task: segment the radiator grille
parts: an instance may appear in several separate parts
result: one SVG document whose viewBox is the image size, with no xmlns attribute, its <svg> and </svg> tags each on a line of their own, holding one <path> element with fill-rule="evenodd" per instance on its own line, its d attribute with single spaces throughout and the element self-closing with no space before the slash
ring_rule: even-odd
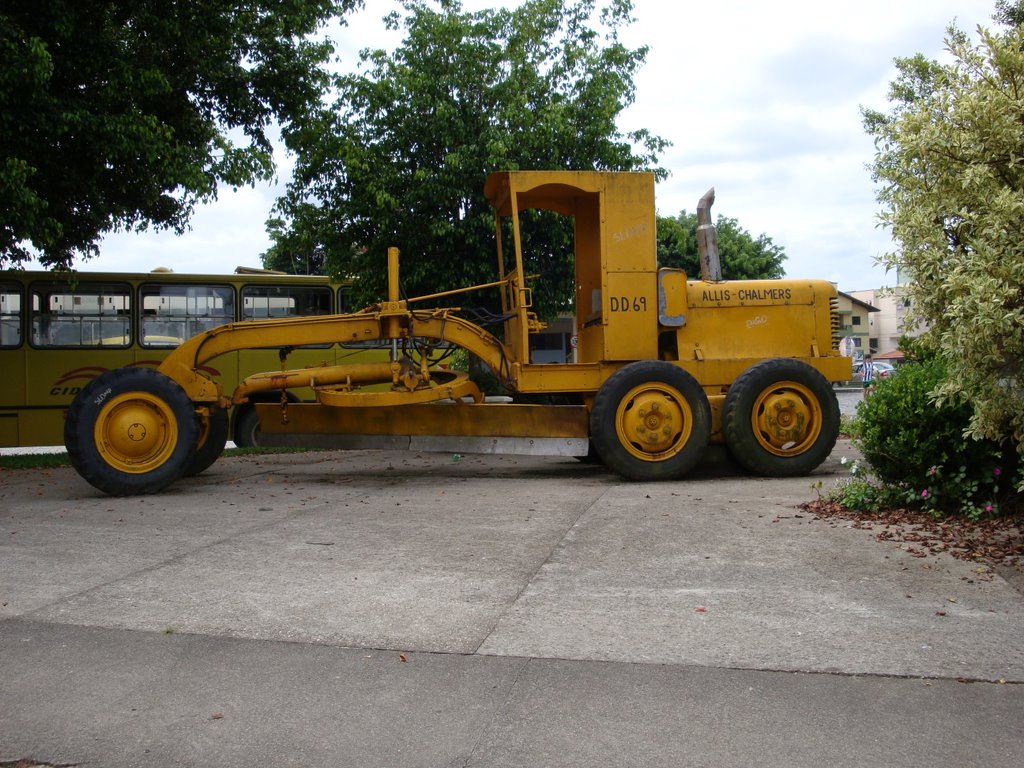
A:
<svg viewBox="0 0 1024 768">
<path fill-rule="evenodd" d="M 839 303 L 838 298 L 831 298 L 830 303 L 831 319 L 832 341 L 832 350 L 838 352 L 840 348 L 841 334 L 841 319 L 839 311 Z"/>
</svg>

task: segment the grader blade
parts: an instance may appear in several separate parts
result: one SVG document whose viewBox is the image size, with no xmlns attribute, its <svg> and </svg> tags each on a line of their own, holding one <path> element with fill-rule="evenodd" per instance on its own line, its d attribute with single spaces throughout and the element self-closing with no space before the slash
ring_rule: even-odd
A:
<svg viewBox="0 0 1024 768">
<path fill-rule="evenodd" d="M 387 407 L 371 406 L 334 407 L 314 404 L 296 404 L 292 405 L 262 404 L 256 406 L 261 426 L 261 445 L 280 447 L 314 447 L 328 449 L 401 449 L 434 452 L 568 456 L 586 456 L 588 452 L 588 414 L 584 406 L 545 406 L 504 403 L 436 403 Z"/>
</svg>

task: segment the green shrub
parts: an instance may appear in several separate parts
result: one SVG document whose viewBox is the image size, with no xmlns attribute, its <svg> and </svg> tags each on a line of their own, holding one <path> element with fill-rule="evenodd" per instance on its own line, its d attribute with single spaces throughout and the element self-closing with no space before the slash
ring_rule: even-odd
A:
<svg viewBox="0 0 1024 768">
<path fill-rule="evenodd" d="M 850 477 L 839 481 L 836 487 L 828 496 L 831 500 L 839 502 L 848 509 L 875 513 L 897 507 L 908 506 L 907 493 L 900 487 L 880 483 L 872 474 L 870 468 L 858 461 L 849 462 L 844 456 L 842 463 L 845 465 L 849 464 Z"/>
<path fill-rule="evenodd" d="M 1013 512 L 1020 506 L 1021 496 L 1014 488 L 1020 480 L 1021 462 L 1015 450 L 988 440 L 975 440 L 964 436 L 972 413 L 968 404 L 935 405 L 930 394 L 945 377 L 945 366 L 939 358 L 904 365 L 892 376 L 878 381 L 872 393 L 859 405 L 853 433 L 855 446 L 861 451 L 874 477 L 856 476 L 838 487 L 832 498 L 847 506 L 870 510 L 897 505 L 924 509 L 939 515 L 960 513 L 973 518 Z"/>
<path fill-rule="evenodd" d="M 458 348 L 452 352 L 448 359 L 448 363 L 452 369 L 468 372 L 470 378 L 480 389 L 485 396 L 498 395 L 506 395 L 507 392 L 494 372 L 464 348 Z"/>
</svg>

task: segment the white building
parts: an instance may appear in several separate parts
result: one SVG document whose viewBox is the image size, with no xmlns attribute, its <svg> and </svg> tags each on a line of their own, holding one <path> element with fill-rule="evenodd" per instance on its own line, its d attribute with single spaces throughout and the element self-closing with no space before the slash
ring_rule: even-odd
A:
<svg viewBox="0 0 1024 768">
<path fill-rule="evenodd" d="M 915 338 L 925 330 L 926 326 L 919 324 L 908 328 L 906 318 L 912 303 L 904 284 L 895 287 L 856 291 L 848 291 L 849 295 L 876 308 L 878 311 L 870 313 L 868 319 L 869 326 L 868 343 L 870 351 L 875 355 L 887 356 L 898 351 L 900 339 L 905 336 Z"/>
</svg>

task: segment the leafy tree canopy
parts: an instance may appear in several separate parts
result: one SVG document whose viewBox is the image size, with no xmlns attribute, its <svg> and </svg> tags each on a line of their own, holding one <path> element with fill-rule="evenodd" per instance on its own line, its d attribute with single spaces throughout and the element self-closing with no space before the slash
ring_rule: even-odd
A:
<svg viewBox="0 0 1024 768">
<path fill-rule="evenodd" d="M 1024 24 L 1024 2 L 1021 0 L 997 0 L 996 5 L 996 11 L 993 17 L 998 23 L 1008 26 L 1015 27 Z"/>
<path fill-rule="evenodd" d="M 331 274 L 356 277 L 355 301 L 372 302 L 384 295 L 386 248 L 393 245 L 402 249 L 402 285 L 410 296 L 489 282 L 495 278 L 494 222 L 482 188 L 490 171 L 523 169 L 634 170 L 650 168 L 667 143 L 644 130 L 622 134 L 615 121 L 634 96 L 633 77 L 646 58 L 647 48 L 630 49 L 621 43 L 618 32 L 631 22 L 631 0 L 611 0 L 599 10 L 595 0 L 527 0 L 519 8 L 464 12 L 459 0 L 404 0 L 401 12 L 386 17 L 388 27 L 405 30 L 404 40 L 394 51 L 364 50 L 361 73 L 338 78 L 338 101 L 315 122 L 291 127 L 289 139 L 298 157 L 293 183 L 278 205 L 279 219 L 270 222 L 274 245 L 263 260 L 267 266 L 313 272 L 323 263 Z M 542 274 L 535 286 L 535 300 L 542 314 L 559 310 L 573 291 L 570 247 L 571 231 L 551 217 L 537 217 L 529 251 L 537 258 L 527 269 Z"/>
<path fill-rule="evenodd" d="M 267 128 L 275 119 L 286 125 L 303 122 L 329 83 L 322 66 L 333 49 L 328 42 L 308 39 L 325 21 L 363 4 L 360 0 L 94 0 L 5 0 L 0 11 L 0 265 L 21 263 L 37 254 L 45 266 L 68 268 L 76 258 L 95 255 L 101 234 L 114 229 L 170 228 L 183 231 L 197 202 L 214 198 L 220 182 L 236 186 L 271 177 L 274 168 Z"/>
<path fill-rule="evenodd" d="M 911 323 L 921 319 L 931 325 L 925 341 L 948 360 L 948 375 L 936 392 L 938 399 L 969 402 L 973 408 L 970 430 L 974 436 L 1012 441 L 1024 453 L 1024 138 L 1024 27 L 995 32 L 979 28 L 977 43 L 952 26 L 945 39 L 951 62 L 941 63 L 919 56 L 897 60 L 899 75 L 890 88 L 890 112 L 864 111 L 866 129 L 875 139 L 877 153 L 872 167 L 882 208 L 881 221 L 891 229 L 899 249 L 883 258 L 883 264 L 910 276 Z"/>
<path fill-rule="evenodd" d="M 779 278 L 784 276 L 783 262 L 786 258 L 785 250 L 764 233 L 755 238 L 734 219 L 719 216 L 716 223 L 717 237 L 723 277 L 730 280 Z M 698 222 L 696 214 L 683 211 L 676 217 L 657 217 L 658 263 L 659 267 L 683 268 L 688 278 L 695 279 L 700 278 L 700 260 L 696 234 Z"/>
</svg>

